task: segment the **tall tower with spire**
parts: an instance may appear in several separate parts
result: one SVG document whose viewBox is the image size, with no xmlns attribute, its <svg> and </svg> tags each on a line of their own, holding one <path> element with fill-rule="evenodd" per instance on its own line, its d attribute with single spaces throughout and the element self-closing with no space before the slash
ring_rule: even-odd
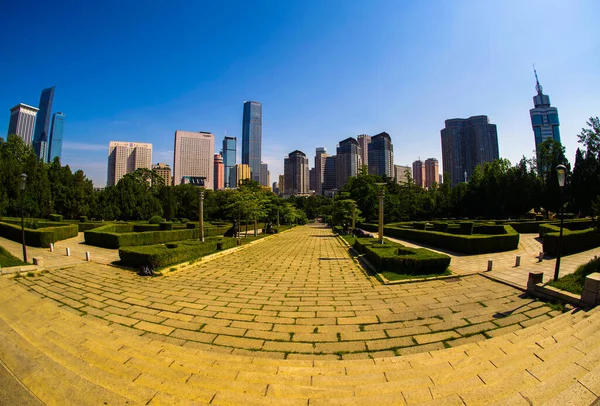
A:
<svg viewBox="0 0 600 406">
<path fill-rule="evenodd" d="M 534 135 L 536 150 L 536 155 L 539 151 L 539 145 L 549 138 L 560 143 L 561 141 L 559 127 L 559 121 L 557 108 L 550 105 L 550 99 L 548 95 L 543 94 L 543 90 L 538 78 L 537 73 L 534 66 L 534 73 L 536 81 L 536 89 L 537 93 L 533 98 L 534 104 L 534 108 L 530 110 L 531 121 Z"/>
</svg>

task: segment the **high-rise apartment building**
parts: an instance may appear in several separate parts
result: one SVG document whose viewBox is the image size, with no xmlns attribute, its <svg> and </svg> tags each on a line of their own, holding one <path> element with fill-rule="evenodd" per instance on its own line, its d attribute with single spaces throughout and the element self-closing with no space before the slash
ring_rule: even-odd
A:
<svg viewBox="0 0 600 406">
<path fill-rule="evenodd" d="M 360 147 L 361 165 L 365 166 L 369 166 L 369 143 L 371 142 L 372 138 L 372 137 L 366 134 L 362 134 L 357 137 L 357 140 Z"/>
<path fill-rule="evenodd" d="M 260 183 L 261 146 L 262 140 L 262 103 L 251 101 L 244 102 L 243 115 L 242 138 L 242 163 L 250 166 L 252 179 L 253 180 Z"/>
<path fill-rule="evenodd" d="M 224 189 L 224 164 L 222 156 L 219 154 L 214 154 L 214 190 L 220 190 Z"/>
<path fill-rule="evenodd" d="M 283 196 L 284 191 L 285 187 L 285 176 L 283 175 L 279 175 L 278 180 L 279 180 L 278 185 L 278 194 L 279 196 Z"/>
<path fill-rule="evenodd" d="M 393 149 L 391 138 L 388 133 L 383 132 L 372 137 L 370 142 L 368 145 L 368 170 L 369 174 L 381 176 L 386 176 L 391 178 L 394 176 Z"/>
<path fill-rule="evenodd" d="M 260 169 L 260 185 L 268 187 L 270 183 L 270 178 L 268 168 L 268 164 L 264 163 L 261 162 Z"/>
<path fill-rule="evenodd" d="M 191 179 L 194 184 L 204 184 L 205 189 L 213 189 L 214 175 L 214 135 L 209 132 L 194 132 L 177 130 L 175 133 L 173 171 L 173 184 L 178 185 L 184 183 L 184 177 Z"/>
<path fill-rule="evenodd" d="M 466 119 L 450 119 L 445 121 L 445 128 L 441 130 L 443 172 L 450 175 L 452 187 L 469 179 L 477 165 L 486 162 L 491 162 L 499 158 L 497 129 L 495 124 L 491 124 L 489 118 L 484 115 L 470 117 Z"/>
<path fill-rule="evenodd" d="M 244 180 L 250 180 L 251 178 L 251 170 L 248 164 L 236 164 L 235 169 L 235 183 L 236 187 L 241 185 L 242 184 Z"/>
<path fill-rule="evenodd" d="M 438 183 L 439 179 L 439 164 L 437 159 L 433 158 L 430 158 L 425 161 L 425 186 L 428 188 L 432 187 L 433 183 Z"/>
<path fill-rule="evenodd" d="M 171 177 L 171 169 L 169 165 L 165 163 L 158 163 L 154 165 L 152 165 L 152 171 L 162 178 L 163 181 L 165 186 L 169 186 L 172 184 Z"/>
<path fill-rule="evenodd" d="M 325 168 L 325 161 L 328 156 L 330 156 L 326 153 L 326 149 L 322 147 L 316 147 L 316 153 L 314 166 L 315 172 L 315 188 L 314 188 L 316 195 L 323 195 L 323 188 Z"/>
<path fill-rule="evenodd" d="M 33 140 L 34 151 L 38 159 L 43 162 L 48 162 L 48 156 L 49 129 L 53 98 L 55 89 L 55 85 L 51 87 L 42 90 L 39 103 L 39 110 L 37 115 L 34 135 Z"/>
<path fill-rule="evenodd" d="M 324 173 L 322 190 L 322 194 L 325 195 L 331 196 L 335 194 L 337 182 L 336 169 L 336 155 L 332 156 L 326 156 L 324 166 Z"/>
<path fill-rule="evenodd" d="M 411 167 L 408 166 L 394 165 L 394 178 L 397 184 L 406 184 L 408 181 L 407 171 L 412 177 L 412 172 Z"/>
<path fill-rule="evenodd" d="M 116 142 L 112 140 L 109 144 L 108 159 L 107 182 L 107 186 L 115 186 L 121 178 L 127 174 L 135 171 L 136 169 L 143 168 L 151 169 L 152 165 L 152 144 L 146 143 Z"/>
<path fill-rule="evenodd" d="M 64 128 L 65 120 L 65 114 L 61 112 L 58 112 L 53 114 L 51 129 L 50 134 L 50 138 L 48 143 L 49 147 L 48 156 L 48 161 L 52 162 L 57 156 L 61 161 Z"/>
<path fill-rule="evenodd" d="M 29 146 L 32 142 L 38 108 L 21 103 L 20 104 L 10 109 L 11 113 L 7 135 L 14 134 L 22 138 L 25 144 Z"/>
<path fill-rule="evenodd" d="M 349 178 L 353 176 L 357 176 L 361 166 L 360 147 L 358 141 L 353 138 L 347 138 L 339 143 L 337 147 L 336 161 L 336 188 L 339 190 L 347 183 Z"/>
<path fill-rule="evenodd" d="M 305 154 L 299 150 L 295 150 L 288 155 L 288 157 L 284 159 L 284 195 L 287 196 L 307 194 L 309 189 L 309 175 L 308 160 Z"/>
<path fill-rule="evenodd" d="M 236 163 L 236 158 L 237 138 L 225 136 L 223 141 L 222 154 L 224 166 L 224 176 L 225 188 L 235 188 L 237 184 L 230 184 L 231 171 L 234 170 Z"/>
<path fill-rule="evenodd" d="M 309 169 L 309 190 L 314 191 L 316 187 L 316 170 L 313 166 L 313 168 Z"/>
<path fill-rule="evenodd" d="M 414 184 L 415 184 L 421 187 L 425 187 L 425 167 L 422 161 L 421 160 L 417 160 L 413 162 L 412 167 L 412 172 Z"/>
<path fill-rule="evenodd" d="M 559 121 L 558 112 L 556 107 L 551 107 L 549 96 L 543 94 L 543 89 L 538 80 L 537 73 L 534 68 L 534 70 L 536 81 L 536 87 L 537 95 L 533 97 L 534 105 L 535 108 L 530 109 L 530 114 L 532 126 L 534 133 L 534 137 L 536 150 L 536 154 L 538 153 L 539 145 L 548 139 L 552 139 L 557 142 L 561 142 L 559 126 L 560 125 Z"/>
</svg>

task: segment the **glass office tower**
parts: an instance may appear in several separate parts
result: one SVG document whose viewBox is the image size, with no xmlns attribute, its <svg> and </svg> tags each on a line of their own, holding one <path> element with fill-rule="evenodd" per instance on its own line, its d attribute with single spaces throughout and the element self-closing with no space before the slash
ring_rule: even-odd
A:
<svg viewBox="0 0 600 406">
<path fill-rule="evenodd" d="M 251 172 L 251 179 L 260 183 L 261 148 L 262 136 L 262 103 L 251 101 L 244 102 L 243 115 L 242 140 L 242 164 L 249 165 Z"/>
<path fill-rule="evenodd" d="M 65 114 L 61 112 L 58 112 L 53 115 L 49 143 L 48 159 L 51 163 L 56 156 L 61 160 L 63 137 L 64 126 L 65 118 Z"/>
<path fill-rule="evenodd" d="M 50 118 L 55 87 L 54 85 L 52 87 L 42 90 L 39 103 L 39 110 L 37 115 L 33 141 L 34 151 L 39 161 L 48 162 L 48 148 L 49 132 Z"/>
<path fill-rule="evenodd" d="M 223 161 L 224 167 L 224 188 L 234 188 L 238 185 L 234 184 L 231 184 L 231 170 L 235 171 L 236 162 L 236 158 L 237 138 L 225 136 L 223 141 L 222 154 Z"/>
</svg>

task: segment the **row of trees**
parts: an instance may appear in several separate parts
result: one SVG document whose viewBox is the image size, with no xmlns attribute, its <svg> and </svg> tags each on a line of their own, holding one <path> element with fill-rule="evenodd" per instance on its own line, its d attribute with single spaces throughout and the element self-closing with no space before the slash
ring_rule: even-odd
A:
<svg viewBox="0 0 600 406">
<path fill-rule="evenodd" d="M 350 221 L 352 217 L 372 222 L 378 218 L 378 183 L 385 183 L 385 222 L 452 217 L 515 218 L 524 216 L 530 209 L 557 212 L 561 201 L 555 168 L 560 163 L 567 167 L 567 184 L 565 191 L 566 210 L 583 215 L 593 214 L 600 209 L 600 120 L 592 117 L 578 137 L 581 145 L 576 154 L 574 167 L 572 171 L 561 144 L 548 140 L 542 144 L 536 159 L 522 159 L 513 167 L 508 160 L 502 159 L 478 166 L 468 182 L 451 187 L 448 176 L 444 176 L 444 182 L 425 189 L 418 186 L 410 179 L 404 184 L 396 184 L 393 179 L 370 175 L 364 167 L 357 177 L 352 177 L 333 200 L 322 196 L 294 197 L 285 200 L 261 189 L 256 182 L 249 182 L 236 190 L 205 191 L 204 202 L 205 219 L 210 220 L 258 219 L 275 222 L 278 214 L 281 223 L 303 222 L 309 219 L 325 216 L 337 224 Z M 38 162 L 31 147 L 27 147 L 19 137 L 12 135 L 5 140 L 0 139 L 0 216 L 21 216 L 20 173 L 28 175 L 23 201 L 24 212 L 27 217 L 47 218 L 51 213 L 61 214 L 67 219 L 82 216 L 106 220 L 140 220 L 159 215 L 168 219 L 183 218 L 197 221 L 199 209 L 199 188 L 193 185 L 163 186 L 151 170 L 140 169 L 123 177 L 116 186 L 94 191 L 92 182 L 80 170 L 73 173 L 68 166 L 61 166 L 58 158 L 48 164 Z"/>
</svg>

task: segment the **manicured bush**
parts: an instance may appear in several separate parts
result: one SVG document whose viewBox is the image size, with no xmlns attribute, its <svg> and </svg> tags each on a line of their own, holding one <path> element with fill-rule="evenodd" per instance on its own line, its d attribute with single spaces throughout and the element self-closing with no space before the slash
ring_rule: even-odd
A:
<svg viewBox="0 0 600 406">
<path fill-rule="evenodd" d="M 58 223 L 51 223 L 52 227 L 46 226 L 41 226 L 49 223 L 40 222 L 40 229 L 31 229 L 25 228 L 25 239 L 26 245 L 37 247 L 47 248 L 54 242 L 71 238 L 76 237 L 78 233 L 78 227 L 76 224 Z M 21 242 L 22 238 L 21 229 L 20 225 L 6 223 L 2 222 L 0 225 L 0 236 L 14 241 Z"/>
<path fill-rule="evenodd" d="M 161 222 L 159 225 L 159 229 L 162 230 L 173 230 L 173 223 L 171 222 Z"/>
<path fill-rule="evenodd" d="M 50 221 L 57 222 L 62 222 L 63 220 L 63 216 L 59 214 L 50 214 L 49 217 Z"/>
<path fill-rule="evenodd" d="M 90 222 L 82 223 L 80 222 L 75 224 L 79 225 L 78 226 L 78 231 L 80 232 L 84 232 L 88 230 L 94 229 L 105 225 L 108 223 L 102 222 Z"/>
<path fill-rule="evenodd" d="M 418 249 L 406 247 L 396 243 L 386 240 L 384 244 L 379 244 L 375 240 L 367 238 L 355 238 L 354 246 L 359 252 L 364 253 L 368 261 L 379 271 L 389 271 L 399 274 L 416 275 L 439 274 L 444 273 L 450 264 L 451 258 L 447 255 L 441 254 L 425 249 Z"/>
<path fill-rule="evenodd" d="M 126 223 L 125 224 L 113 223 L 108 225 L 91 230 L 86 231 L 84 234 L 86 244 L 107 248 L 115 249 L 125 246 L 133 246 L 152 245 L 174 241 L 178 241 L 198 238 L 199 233 L 198 229 L 167 230 L 163 231 L 134 232 L 134 225 Z"/>
<path fill-rule="evenodd" d="M 426 223 L 422 222 L 414 222 L 413 224 L 413 228 L 417 230 L 425 230 L 426 228 Z"/>
<path fill-rule="evenodd" d="M 191 229 L 198 228 L 199 224 L 197 223 L 192 223 L 188 222 L 187 224 L 186 222 L 186 227 L 187 229 Z"/>
<path fill-rule="evenodd" d="M 474 223 L 472 222 L 461 222 L 460 224 L 459 222 L 460 234 L 465 235 L 472 235 L 473 233 Z"/>
<path fill-rule="evenodd" d="M 134 224 L 133 227 L 133 231 L 136 232 L 158 231 L 160 230 L 160 225 L 158 224 L 147 224 L 141 223 L 143 224 Z"/>
<path fill-rule="evenodd" d="M 179 247 L 177 243 L 166 243 L 165 246 L 170 249 L 175 248 Z"/>
<path fill-rule="evenodd" d="M 443 232 L 447 232 L 448 230 L 448 223 L 434 223 L 433 226 L 433 230 L 436 231 Z"/>
<path fill-rule="evenodd" d="M 180 222 L 184 224 L 188 223 L 189 220 L 186 218 L 182 218 L 181 217 Z"/>
<path fill-rule="evenodd" d="M 590 229 L 572 231 L 566 228 L 563 228 L 562 246 L 561 255 L 567 255 L 585 251 L 600 246 L 600 233 L 593 228 L 588 228 Z M 544 233 L 543 238 L 543 252 L 550 255 L 557 255 L 558 244 L 560 236 L 559 231 L 553 230 Z M 559 226 L 554 228 L 559 230 Z"/>
<path fill-rule="evenodd" d="M 79 220 L 84 223 L 88 221 L 88 217 L 86 216 L 80 216 Z"/>
<path fill-rule="evenodd" d="M 148 221 L 149 224 L 160 224 L 160 223 L 165 221 L 164 218 L 163 218 L 159 216 L 152 216 Z"/>
<path fill-rule="evenodd" d="M 506 231 L 503 225 L 490 225 L 487 224 L 483 225 L 474 225 L 472 234 L 486 234 L 491 235 L 506 234 Z"/>
</svg>

